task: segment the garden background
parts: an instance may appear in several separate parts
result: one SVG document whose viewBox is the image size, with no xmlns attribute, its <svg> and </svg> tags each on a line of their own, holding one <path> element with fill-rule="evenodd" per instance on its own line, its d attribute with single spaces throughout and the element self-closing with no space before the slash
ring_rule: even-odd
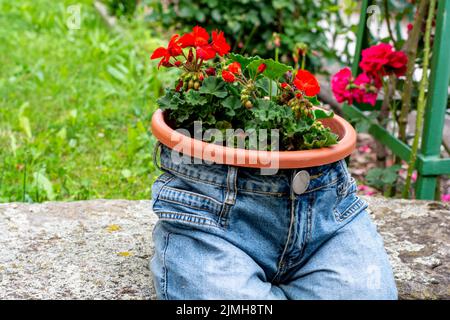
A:
<svg viewBox="0 0 450 320">
<path fill-rule="evenodd" d="M 360 7 L 356 1 L 335 0 L 317 1 L 308 0 L 284 1 L 178 1 L 162 1 L 106 0 L 102 3 L 90 0 L 66 1 L 40 0 L 0 1 L 0 193 L 0 202 L 40 202 L 48 200 L 78 200 L 102 198 L 150 199 L 151 184 L 159 173 L 153 162 L 152 151 L 156 141 L 148 130 L 152 113 L 157 108 L 156 101 L 165 86 L 172 85 L 169 71 L 157 71 L 157 62 L 148 60 L 151 53 L 157 46 L 165 45 L 173 30 L 185 31 L 197 23 L 210 27 L 216 26 L 232 37 L 232 47 L 244 53 L 257 53 L 268 58 L 279 53 L 281 61 L 296 64 L 291 53 L 303 44 L 307 46 L 307 68 L 316 73 L 324 84 L 321 97 L 339 112 L 339 106 L 327 92 L 326 84 L 334 72 L 352 62 Z M 357 149 L 351 158 L 350 168 L 360 185 L 360 192 L 369 195 L 386 193 L 386 187 L 400 175 L 406 175 L 406 167 L 375 171 L 377 157 L 372 137 L 364 133 L 364 123 L 357 123 L 360 132 Z M 372 19 L 382 16 L 385 3 L 393 10 L 392 15 L 398 26 L 393 32 L 398 41 L 407 37 L 407 26 L 414 18 L 414 1 L 391 1 L 379 1 L 379 12 L 373 12 Z M 449 201 L 450 185 L 448 177 L 441 177 L 440 192 L 443 200 Z M 381 21 L 374 21 L 374 29 L 379 28 L 381 39 L 393 33 Z M 415 113 L 411 112 L 409 122 L 414 123 Z M 448 156 L 448 152 L 443 145 L 443 154 Z"/>
</svg>

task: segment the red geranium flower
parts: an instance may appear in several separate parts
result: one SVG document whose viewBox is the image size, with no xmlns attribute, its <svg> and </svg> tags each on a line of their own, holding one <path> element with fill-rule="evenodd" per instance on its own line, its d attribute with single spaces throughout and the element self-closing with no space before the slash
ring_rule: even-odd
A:
<svg viewBox="0 0 450 320">
<path fill-rule="evenodd" d="M 167 48 L 161 47 L 157 48 L 153 53 L 151 56 L 151 59 L 155 59 L 162 58 L 158 65 L 158 69 L 161 65 L 170 66 L 172 66 L 171 65 L 169 61 L 171 57 L 175 57 L 181 55 L 182 53 L 182 49 L 179 43 L 180 38 L 178 34 L 176 34 L 172 36 L 170 40 Z"/>
<path fill-rule="evenodd" d="M 236 75 L 241 73 L 241 66 L 239 62 L 234 62 L 230 64 L 227 69 L 232 73 Z"/>
<path fill-rule="evenodd" d="M 203 60 L 209 60 L 215 58 L 216 54 L 216 52 L 212 47 L 211 45 L 202 45 L 204 46 L 199 46 L 196 48 L 197 54 L 198 57 Z"/>
<path fill-rule="evenodd" d="M 232 72 L 225 70 L 223 70 L 222 73 L 222 77 L 224 80 L 225 81 L 231 83 L 235 81 L 236 80 L 235 76 Z"/>
<path fill-rule="evenodd" d="M 230 45 L 226 42 L 223 31 L 217 32 L 219 31 L 213 31 L 212 34 L 212 46 L 215 51 L 221 56 L 222 56 L 229 53 L 230 49 Z"/>
<path fill-rule="evenodd" d="M 295 78 L 293 82 L 297 89 L 303 92 L 307 96 L 313 96 L 317 95 L 320 91 L 320 86 L 316 78 L 309 72 L 305 70 L 298 70 L 298 71 Z"/>
<path fill-rule="evenodd" d="M 208 32 L 203 28 L 199 26 L 195 26 L 192 31 L 191 33 L 188 33 L 182 36 L 181 37 L 179 41 L 181 45 L 182 48 L 191 47 L 198 47 L 203 46 L 208 44 L 209 36 Z"/>
</svg>

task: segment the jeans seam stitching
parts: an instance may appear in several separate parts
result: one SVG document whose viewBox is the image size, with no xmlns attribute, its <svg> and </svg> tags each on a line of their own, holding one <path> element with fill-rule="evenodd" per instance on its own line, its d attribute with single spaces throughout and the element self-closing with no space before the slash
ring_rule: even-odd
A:
<svg viewBox="0 0 450 320">
<path fill-rule="evenodd" d="M 159 215 L 160 217 L 163 216 L 161 219 L 167 220 L 178 221 L 182 220 L 181 221 L 190 223 L 195 224 L 201 226 L 210 226 L 214 227 L 219 228 L 216 221 L 210 218 L 196 216 L 194 217 L 198 220 L 203 221 L 203 223 L 201 222 L 196 222 L 188 218 L 192 218 L 192 215 L 177 212 L 169 211 L 156 211 L 155 213 Z M 181 217 L 185 217 L 189 219 L 177 219 L 177 216 Z M 174 218 L 165 216 L 166 215 L 175 215 L 175 217 Z"/>
<path fill-rule="evenodd" d="M 166 255 L 168 248 L 169 244 L 169 240 L 171 233 L 172 232 L 168 232 L 166 238 L 164 250 L 163 255 L 163 259 L 164 277 L 164 295 L 166 300 L 170 300 L 168 298 L 167 287 L 168 289 L 168 272 L 166 262 Z"/>
<path fill-rule="evenodd" d="M 193 197 L 198 197 L 214 203 L 210 205 L 213 205 L 222 206 L 222 203 L 219 201 L 211 197 L 193 192 L 185 190 L 172 187 L 168 186 L 164 186 L 161 190 L 162 193 L 163 189 L 172 191 L 176 193 L 183 193 Z"/>
<path fill-rule="evenodd" d="M 367 206 L 363 201 L 361 198 L 357 197 L 357 199 L 349 205 L 347 209 L 345 209 L 341 214 L 335 207 L 334 209 L 334 213 L 335 217 L 338 222 L 341 222 L 345 220 L 352 215 L 358 210 L 364 207 L 364 206 L 368 207 Z"/>
<path fill-rule="evenodd" d="M 181 202 L 175 200 L 169 199 L 163 197 L 158 199 L 160 200 L 176 204 L 188 207 L 194 209 L 199 210 L 203 210 L 209 212 L 213 214 L 218 214 L 216 213 L 221 211 L 219 210 L 214 210 L 214 208 L 204 208 L 198 207 Z"/>
</svg>

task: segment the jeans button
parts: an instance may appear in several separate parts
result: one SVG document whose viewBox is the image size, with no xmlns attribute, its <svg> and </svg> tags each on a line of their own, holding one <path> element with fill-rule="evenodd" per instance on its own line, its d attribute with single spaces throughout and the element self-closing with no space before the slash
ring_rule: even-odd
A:
<svg viewBox="0 0 450 320">
<path fill-rule="evenodd" d="M 310 176 L 308 172 L 303 170 L 297 173 L 294 178 L 292 183 L 292 187 L 295 194 L 299 195 L 305 192 L 307 189 L 309 185 L 310 180 Z"/>
</svg>

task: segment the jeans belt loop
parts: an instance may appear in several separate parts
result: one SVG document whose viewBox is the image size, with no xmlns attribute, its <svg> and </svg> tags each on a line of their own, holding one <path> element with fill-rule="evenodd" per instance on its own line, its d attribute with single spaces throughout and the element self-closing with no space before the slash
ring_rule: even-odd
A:
<svg viewBox="0 0 450 320">
<path fill-rule="evenodd" d="M 225 203 L 230 205 L 234 205 L 236 200 L 237 190 L 237 178 L 238 168 L 234 166 L 228 166 L 227 179 L 227 190 L 225 198 Z"/>
</svg>

